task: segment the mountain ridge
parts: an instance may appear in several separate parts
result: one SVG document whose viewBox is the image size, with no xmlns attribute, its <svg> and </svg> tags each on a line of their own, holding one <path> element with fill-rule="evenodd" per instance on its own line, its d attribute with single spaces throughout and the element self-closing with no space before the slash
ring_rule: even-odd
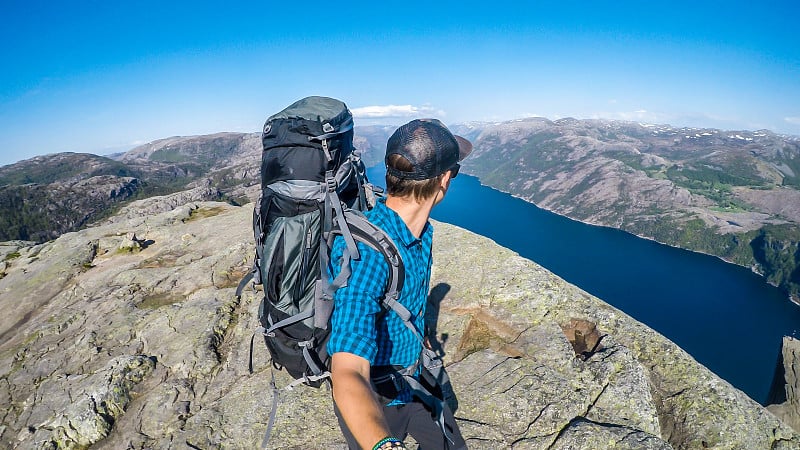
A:
<svg viewBox="0 0 800 450">
<path fill-rule="evenodd" d="M 477 176 L 484 184 L 516 196 L 543 208 L 583 222 L 616 228 L 670 245 L 714 255 L 764 274 L 770 283 L 780 286 L 796 299 L 800 282 L 800 253 L 797 249 L 800 238 L 800 177 L 800 140 L 763 132 L 742 132 L 695 128 L 676 128 L 617 121 L 564 119 L 557 121 L 536 118 L 480 126 L 473 124 L 462 131 L 474 138 L 475 152 L 463 165 L 465 172 Z"/>
<path fill-rule="evenodd" d="M 471 122 L 452 126 L 453 131 L 474 141 L 474 154 L 463 163 L 464 172 L 478 177 L 482 183 L 581 222 L 611 227 L 666 244 L 718 256 L 723 260 L 754 269 L 797 300 L 800 278 L 800 138 L 763 131 L 726 131 L 708 128 L 682 127 L 600 119 L 564 119 L 528 118 L 502 122 Z M 129 200 L 187 189 L 210 187 L 208 200 L 224 198 L 239 205 L 258 198 L 260 158 L 259 133 L 218 133 L 204 136 L 174 136 L 138 146 L 105 164 L 120 164 L 117 175 L 132 175 L 140 181 L 129 186 L 130 195 L 114 197 L 111 191 L 101 209 L 113 210 Z M 356 128 L 355 143 L 367 165 L 381 164 L 386 140 L 396 127 L 377 125 Z M 93 212 L 68 219 L 60 229 L 5 236 L 4 239 L 48 239 L 103 217 Z M 15 175 L 17 180 L 39 180 L 30 172 L 47 157 L 0 168 L 0 181 Z M 32 187 L 0 186 L 0 209 L 13 210 Z M 71 198 L 85 198 L 86 191 L 57 185 L 61 180 L 38 190 L 71 193 Z M 33 214 L 32 225 L 53 223 Z M 65 210 L 57 204 L 41 210 Z M 0 216 L 16 218 L 15 213 L 5 213 Z M 19 226 L 5 226 L 9 230 L 19 230 Z M 60 173 L 52 167 L 47 173 Z"/>
</svg>

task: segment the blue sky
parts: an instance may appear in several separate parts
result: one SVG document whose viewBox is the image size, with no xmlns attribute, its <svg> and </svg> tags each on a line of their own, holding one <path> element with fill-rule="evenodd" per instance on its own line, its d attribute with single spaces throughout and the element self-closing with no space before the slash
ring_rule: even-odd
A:
<svg viewBox="0 0 800 450">
<path fill-rule="evenodd" d="M 796 33 L 800 2 L 735 2 L 556 1 L 504 2 L 271 2 L 29 1 L 3 0 L 0 12 L 0 166 L 41 154 L 68 151 L 106 154 L 164 137 L 231 131 L 258 132 L 266 117 L 305 95 L 322 95 L 340 98 L 354 111 L 357 124 L 401 123 L 415 117 L 438 117 L 446 123 L 505 120 L 529 116 L 625 119 L 651 123 L 753 130 L 762 128 L 800 136 L 800 33 Z"/>
</svg>

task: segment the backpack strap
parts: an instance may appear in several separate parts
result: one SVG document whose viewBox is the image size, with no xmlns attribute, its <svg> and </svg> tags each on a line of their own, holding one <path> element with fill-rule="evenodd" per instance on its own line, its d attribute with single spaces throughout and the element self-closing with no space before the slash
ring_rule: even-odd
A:
<svg viewBox="0 0 800 450">
<path fill-rule="evenodd" d="M 354 125 L 353 122 L 352 117 L 348 117 L 341 125 L 340 123 L 338 130 L 329 122 L 323 123 L 322 128 L 324 134 L 315 136 L 308 136 L 308 142 L 317 141 L 321 141 L 322 148 L 328 162 L 333 161 L 328 145 L 328 140 L 339 135 L 352 130 Z"/>
<path fill-rule="evenodd" d="M 404 283 L 405 273 L 404 265 L 397 249 L 390 237 L 381 229 L 367 220 L 361 213 L 347 209 L 344 213 L 344 220 L 349 228 L 350 233 L 359 241 L 378 252 L 383 256 L 389 268 L 386 291 L 382 303 L 389 299 L 398 299 Z M 358 257 L 358 255 L 348 254 L 349 248 L 345 250 L 342 272 L 350 273 L 349 261 Z M 341 229 L 336 227 L 329 233 L 327 245 L 331 246 L 335 235 L 342 234 Z M 337 288 L 345 285 L 335 286 L 331 282 L 331 288 L 336 288 L 329 292 L 330 298 Z"/>
<path fill-rule="evenodd" d="M 255 256 L 252 268 L 240 281 L 235 292 L 237 299 L 241 299 L 241 295 L 244 289 L 250 281 L 254 281 L 254 284 L 258 285 L 262 282 L 260 262 L 262 255 L 263 244 L 266 235 L 261 211 L 262 202 L 266 201 L 270 202 L 269 198 L 265 199 L 262 190 L 253 212 L 253 230 L 255 241 Z"/>
</svg>

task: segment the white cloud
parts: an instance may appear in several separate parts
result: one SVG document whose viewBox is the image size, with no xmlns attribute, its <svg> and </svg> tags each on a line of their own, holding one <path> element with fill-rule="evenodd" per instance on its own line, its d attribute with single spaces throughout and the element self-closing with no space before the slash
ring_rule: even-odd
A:
<svg viewBox="0 0 800 450">
<path fill-rule="evenodd" d="M 423 106 L 405 105 L 375 105 L 350 109 L 355 118 L 369 119 L 382 118 L 401 118 L 425 116 L 436 116 L 441 117 L 445 115 L 444 111 L 439 110 L 427 105 Z"/>
<path fill-rule="evenodd" d="M 784 121 L 794 125 L 800 125 L 800 117 L 786 117 L 785 116 Z"/>
</svg>

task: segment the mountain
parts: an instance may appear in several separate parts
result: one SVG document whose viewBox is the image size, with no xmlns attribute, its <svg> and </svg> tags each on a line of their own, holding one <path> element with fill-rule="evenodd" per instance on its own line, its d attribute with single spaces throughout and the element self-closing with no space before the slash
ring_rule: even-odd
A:
<svg viewBox="0 0 800 450">
<path fill-rule="evenodd" d="M 251 230 L 252 206 L 182 200 L 193 194 L 184 192 L 134 201 L 99 224 L 42 244 L 13 242 L 0 245 L 0 448 L 75 449 L 258 448 L 273 407 L 272 380 L 281 388 L 290 382 L 285 371 L 274 369 L 261 340 L 256 338 L 253 374 L 248 371 L 251 338 L 258 325 L 257 310 L 262 292 L 247 288 L 240 299 L 235 296 L 236 284 L 250 268 L 254 251 Z M 744 394 L 702 366 L 672 342 L 622 312 L 487 239 L 448 224 L 437 223 L 427 330 L 430 343 L 443 355 L 459 405 L 456 416 L 470 449 L 524 448 L 529 449 L 800 449 L 800 435 Z M 270 449 L 344 449 L 328 390 L 300 386 L 291 391 L 281 389 Z"/>
<path fill-rule="evenodd" d="M 800 287 L 800 138 L 763 131 L 728 131 L 643 124 L 622 121 L 532 118 L 498 123 L 473 122 L 452 126 L 455 132 L 473 140 L 475 151 L 463 164 L 465 173 L 477 176 L 482 183 L 524 199 L 546 209 L 588 223 L 612 227 L 673 246 L 708 253 L 755 270 L 798 300 Z M 100 219 L 131 200 L 190 189 L 195 200 L 223 199 L 240 205 L 259 198 L 260 147 L 259 133 L 220 133 L 206 136 L 171 137 L 140 146 L 112 160 L 91 155 L 63 154 L 41 157 L 0 168 L 0 240 L 22 239 L 42 242 Z M 382 162 L 387 137 L 396 129 L 391 126 L 356 127 L 355 143 L 368 167 Z"/>
<path fill-rule="evenodd" d="M 758 271 L 797 300 L 800 289 L 800 138 L 763 131 L 752 132 L 694 128 L 677 128 L 620 121 L 533 118 L 499 123 L 473 123 L 454 127 L 454 131 L 472 139 L 475 147 L 473 155 L 463 163 L 464 172 L 477 176 L 482 183 L 524 199 L 541 207 L 583 222 L 616 228 L 670 245 L 711 254 Z"/>
<path fill-rule="evenodd" d="M 63 153 L 38 157 L 12 165 L 0 167 L 0 241 L 17 240 L 28 240 L 42 242 L 53 239 L 66 232 L 78 229 L 103 216 L 116 204 L 134 197 L 142 190 L 139 171 L 111 159 L 87 154 Z"/>
<path fill-rule="evenodd" d="M 199 196 L 193 200 L 210 200 L 226 198 L 232 201 L 247 201 L 246 188 L 258 182 L 260 142 L 257 134 L 221 133 L 207 136 L 167 138 L 138 147 L 113 159 L 89 154 L 64 153 L 42 156 L 0 168 L 0 241 L 23 240 L 42 242 L 55 238 L 66 232 L 74 231 L 103 218 L 131 200 L 193 188 Z"/>
</svg>

